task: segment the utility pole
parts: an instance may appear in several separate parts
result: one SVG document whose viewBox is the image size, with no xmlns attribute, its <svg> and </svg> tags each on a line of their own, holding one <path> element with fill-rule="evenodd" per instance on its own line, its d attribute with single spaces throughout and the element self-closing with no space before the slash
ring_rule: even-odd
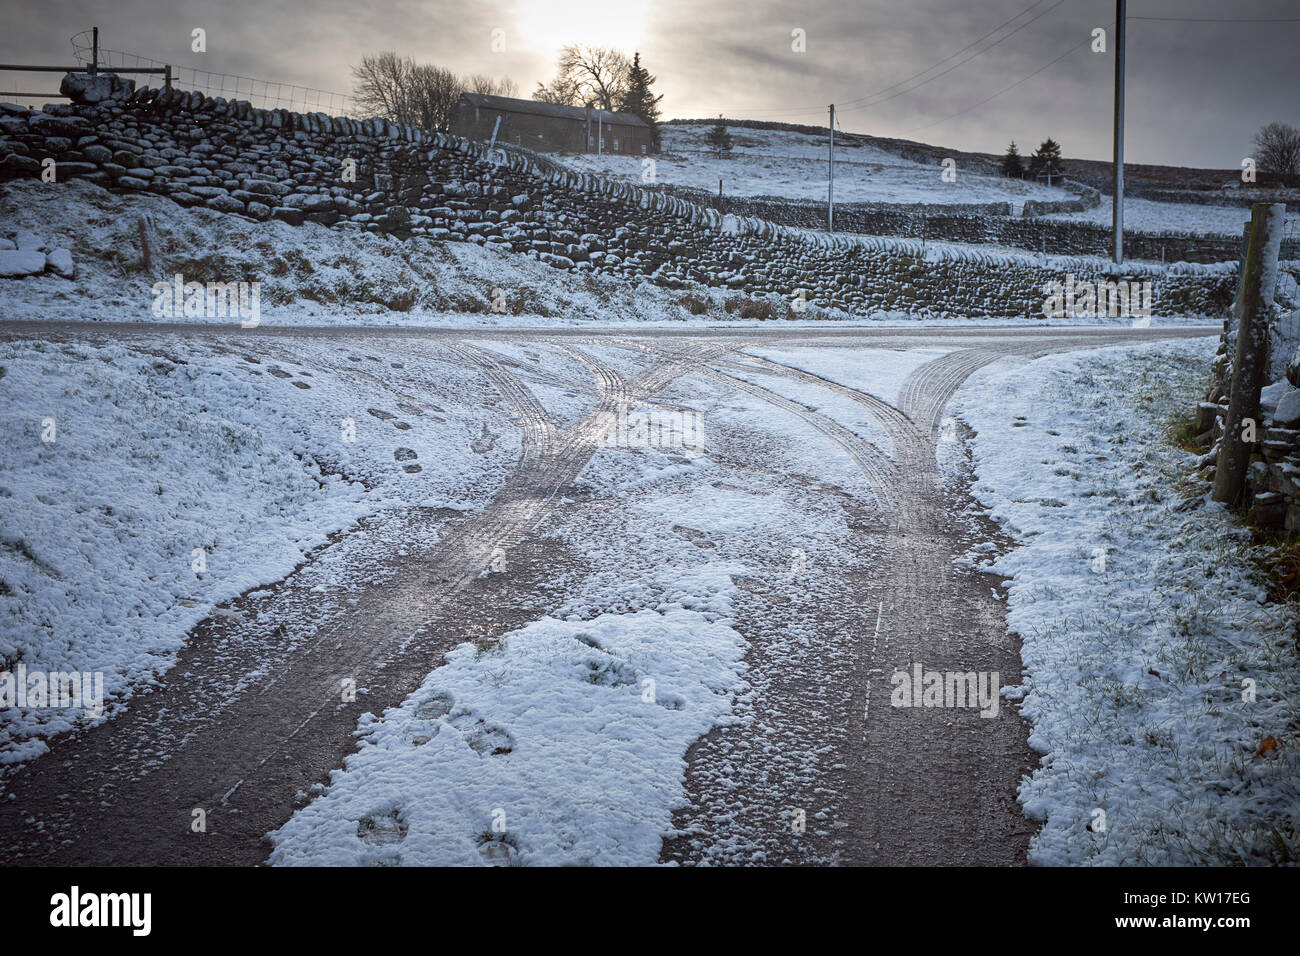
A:
<svg viewBox="0 0 1300 956">
<path fill-rule="evenodd" d="M 1123 165 L 1124 145 L 1124 80 L 1126 0 L 1116 0 L 1115 70 L 1114 111 L 1114 190 L 1113 209 L 1114 263 L 1123 263 L 1123 209 L 1124 187 Z"/>
<path fill-rule="evenodd" d="M 829 104 L 829 127 L 830 131 L 828 161 L 828 170 L 829 174 L 828 185 L 828 231 L 834 233 L 834 218 L 833 214 L 834 194 L 834 144 L 835 110 L 834 104 Z"/>
</svg>

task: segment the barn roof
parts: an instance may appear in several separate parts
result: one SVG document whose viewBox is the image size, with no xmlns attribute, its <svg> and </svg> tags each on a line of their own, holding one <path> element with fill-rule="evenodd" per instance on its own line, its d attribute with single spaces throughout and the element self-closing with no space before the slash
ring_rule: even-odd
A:
<svg viewBox="0 0 1300 956">
<path fill-rule="evenodd" d="M 460 98 L 473 106 L 505 112 L 538 115 L 582 121 L 586 121 L 588 110 L 582 107 L 569 106 L 528 99 L 464 92 Z M 634 114 L 591 109 L 593 121 L 598 115 L 604 123 L 646 127 L 645 121 Z"/>
</svg>

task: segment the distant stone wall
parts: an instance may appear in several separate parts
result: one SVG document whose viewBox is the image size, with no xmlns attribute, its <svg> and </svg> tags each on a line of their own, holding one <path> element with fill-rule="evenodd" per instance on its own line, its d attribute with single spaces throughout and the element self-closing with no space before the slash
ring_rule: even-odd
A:
<svg viewBox="0 0 1300 956">
<path fill-rule="evenodd" d="M 1244 186 L 1218 190 L 1180 190 L 1158 187 L 1140 183 L 1125 185 L 1125 196 L 1163 202 L 1202 205 L 1237 207 L 1243 209 L 1243 225 L 1250 217 L 1249 209 L 1254 202 L 1284 202 L 1289 213 L 1300 212 L 1300 200 L 1295 189 L 1263 189 Z"/>
<path fill-rule="evenodd" d="M 1061 179 L 1059 185 L 1067 191 L 1077 195 L 1078 199 L 1066 201 L 1050 201 L 1030 200 L 1025 203 L 1022 212 L 1022 216 L 1029 217 L 1065 213 L 1083 212 L 1101 205 L 1101 193 L 1096 189 L 1085 184 L 1068 179 Z"/>
<path fill-rule="evenodd" d="M 146 192 L 258 220 L 311 221 L 341 229 L 381 231 L 405 238 L 473 242 L 534 256 L 554 266 L 684 289 L 695 284 L 791 298 L 802 288 L 809 303 L 859 314 L 895 310 L 921 316 L 1042 316 L 1046 284 L 1072 273 L 1080 281 L 1151 281 L 1154 315 L 1223 314 L 1236 272 L 1224 267 L 1131 263 L 1116 271 L 1105 261 L 944 248 L 905 238 L 827 235 L 718 211 L 636 185 L 538 164 L 526 155 L 389 123 L 273 110 L 177 90 L 135 90 L 130 82 L 107 76 L 68 75 L 62 88 L 74 101 L 35 112 L 7 105 L 0 116 L 0 180 L 40 176 L 45 159 L 52 159 L 58 180 L 79 177 L 119 192 Z"/>
<path fill-rule="evenodd" d="M 938 241 L 993 244 L 1051 255 L 1109 256 L 1114 243 L 1110 227 L 1090 223 L 1037 218 L 1058 213 L 1081 212 L 1100 205 L 1100 192 L 1078 183 L 1079 199 L 1064 201 L 1026 201 L 1020 217 L 1013 217 L 1011 203 L 940 204 L 836 203 L 835 227 L 838 232 Z M 765 197 L 720 197 L 692 187 L 658 186 L 656 190 L 726 213 L 761 218 L 776 223 L 810 229 L 825 229 L 827 222 L 826 202 Z M 1238 238 L 1166 232 L 1148 233 L 1127 231 L 1125 237 L 1125 254 L 1131 258 L 1162 262 L 1219 263 L 1239 258 Z M 1284 258 L 1300 257 L 1300 245 L 1291 240 L 1284 251 Z"/>
</svg>

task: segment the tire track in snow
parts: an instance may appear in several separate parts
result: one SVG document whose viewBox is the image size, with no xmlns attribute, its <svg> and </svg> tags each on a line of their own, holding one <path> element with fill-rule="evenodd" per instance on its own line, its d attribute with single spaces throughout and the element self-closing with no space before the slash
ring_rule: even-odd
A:
<svg viewBox="0 0 1300 956">
<path fill-rule="evenodd" d="M 543 521 L 558 493 L 578 476 L 615 422 L 619 401 L 644 401 L 692 368 L 686 358 L 669 358 L 627 382 L 604 367 L 595 375 L 601 392 L 597 408 L 568 431 L 558 431 L 532 393 L 492 357 L 468 345 L 439 342 L 482 372 L 506 401 L 524 437 L 520 464 L 481 514 L 448 528 L 431 550 L 407 557 L 381 585 L 362 589 L 356 601 L 268 669 L 253 642 L 245 658 L 237 633 L 218 647 L 194 641 L 154 692 L 134 699 L 128 712 L 57 745 L 59 757 L 34 760 L 4 779 L 5 800 L 0 800 L 0 824 L 11 837 L 0 850 L 4 863 L 141 864 L 256 864 L 267 856 L 263 835 L 278 828 L 293 810 L 295 793 L 325 779 L 347 753 L 359 713 L 398 705 L 439 663 L 461 633 L 456 627 L 457 596 L 492 584 L 481 580 L 497 547 L 508 553 Z M 234 682 L 233 696 L 215 701 L 207 690 L 234 669 L 249 675 Z M 177 742 L 170 752 L 151 752 L 142 763 L 140 743 L 152 733 Z M 191 808 L 207 811 L 207 833 L 192 832 Z M 728 346 L 702 345 L 684 350 L 687 357 L 716 355 Z M 357 704 L 344 704 L 340 690 L 343 678 L 355 681 Z"/>
<path fill-rule="evenodd" d="M 617 381 L 592 369 L 600 391 L 596 409 L 570 430 L 557 432 L 527 387 L 498 360 L 485 373 L 516 415 L 525 438 L 521 464 L 483 514 L 453 526 L 431 550 L 403 560 L 389 578 L 362 583 L 357 603 L 325 615 L 322 630 L 312 637 L 285 639 L 286 647 L 252 641 L 232 626 L 221 641 L 195 641 L 155 692 L 132 699 L 129 710 L 4 778 L 0 822 L 9 838 L 0 856 L 7 863 L 251 863 L 265 857 L 261 836 L 288 818 L 296 789 L 324 777 L 347 751 L 360 707 L 346 707 L 318 688 L 335 687 L 341 673 L 357 677 L 362 705 L 376 710 L 399 701 L 436 666 L 449 642 L 443 626 L 457 611 L 456 598 L 476 590 L 492 541 L 518 542 L 544 519 L 556 494 L 581 471 L 613 422 Z M 1015 760 L 1014 741 L 990 748 L 988 737 L 946 721 L 924 725 L 876 700 L 862 753 L 846 754 L 854 793 L 864 791 L 863 804 L 837 854 L 849 862 L 950 862 L 1015 859 L 1015 847 L 997 843 L 998 827 L 965 826 L 973 814 L 990 813 L 989 799 L 1005 798 L 1020 825 L 1013 782 L 1005 787 L 990 772 Z M 877 666 L 914 659 L 940 665 L 953 649 L 974 645 L 1001 629 L 1001 609 L 954 598 L 945 560 L 959 549 L 942 526 L 948 513 L 935 486 L 902 481 L 893 523 L 884 538 L 887 621 Z M 933 470 L 933 430 L 948 400 L 971 371 L 1003 356 L 1111 344 L 1105 335 L 1046 338 L 1028 346 L 1016 331 L 1000 342 L 929 363 L 916 371 L 900 410 L 922 424 Z M 680 339 L 656 332 L 657 350 L 629 342 L 661 360 L 627 382 L 626 401 L 644 401 L 677 379 L 720 361 L 751 339 L 748 333 Z M 390 334 L 443 345 L 480 333 L 404 331 Z M 238 671 L 236 700 L 212 702 L 206 686 L 229 678 Z M 375 334 L 341 330 L 293 330 L 293 336 L 343 341 Z M 174 732 L 185 741 L 180 753 L 166 753 L 147 732 L 155 728 Z M 190 807 L 210 809 L 208 834 L 191 831 Z M 519 337 L 538 342 L 583 340 L 559 333 Z M 898 338 L 930 345 L 938 333 Z M 912 460 L 901 456 L 894 467 L 908 477 Z M 858 397 L 859 403 L 891 419 L 878 403 Z M 75 335 L 117 334 L 116 330 L 91 327 Z M 859 664 L 846 677 L 850 684 L 866 676 Z M 586 334 L 596 342 L 620 344 L 616 338 Z M 184 329 L 198 337 L 231 333 Z M 179 331 L 144 327 L 139 334 Z M 456 353 L 478 365 L 472 351 Z M 1003 645 L 979 653 L 1007 652 Z"/>
<path fill-rule="evenodd" d="M 766 862 L 777 852 L 789 859 L 856 864 L 1023 863 L 1030 828 L 1014 801 L 1015 784 L 1030 765 L 1026 728 L 1014 711 L 1003 710 L 1003 720 L 990 722 L 968 712 L 899 709 L 890 706 L 892 669 L 918 663 L 929 669 L 1019 672 L 1018 648 L 1006 633 L 1003 610 L 982 579 L 959 573 L 953 561 L 966 550 L 950 516 L 961 510 L 940 484 L 935 456 L 938 421 L 953 394 L 970 374 L 1006 353 L 966 348 L 921 365 L 904 381 L 898 409 L 871 395 L 777 363 L 734 360 L 716 363 L 740 371 L 759 371 L 822 387 L 859 404 L 881 423 L 895 445 L 888 492 L 879 496 L 886 526 L 866 533 L 846 554 L 848 567 L 833 569 L 852 608 L 844 617 L 867 629 L 852 641 L 853 656 L 822 672 L 837 696 L 853 703 L 843 711 L 849 733 L 819 732 L 784 699 L 768 697 L 755 708 L 751 724 L 714 730 L 693 749 L 686 782 L 693 804 L 678 816 L 683 835 L 665 844 L 664 859 L 679 862 L 744 863 L 757 846 Z M 739 755 L 762 754 L 762 740 L 795 740 L 801 720 L 810 746 L 830 751 L 818 758 L 820 785 L 774 783 Z M 763 398 L 817 427 L 820 414 L 714 368 L 710 376 Z M 787 686 L 780 670 L 788 658 L 758 646 L 749 655 L 763 686 Z M 752 830 L 740 838 L 733 832 L 719 833 L 713 821 L 737 819 L 733 795 L 739 788 L 763 809 L 743 814 Z M 808 832 L 785 842 L 774 834 L 796 797 L 807 800 Z M 831 617 L 823 622 L 822 645 L 843 655 L 843 628 L 856 626 Z M 774 626 L 791 598 L 769 582 L 773 603 L 754 613 Z M 875 486 L 878 459 L 850 453 Z M 840 425 L 817 429 L 844 447 L 854 444 Z M 873 606 L 874 629 L 861 613 L 863 606 Z M 770 641 L 767 634 L 751 634 L 750 641 Z M 879 554 L 879 563 L 853 567 Z"/>
</svg>

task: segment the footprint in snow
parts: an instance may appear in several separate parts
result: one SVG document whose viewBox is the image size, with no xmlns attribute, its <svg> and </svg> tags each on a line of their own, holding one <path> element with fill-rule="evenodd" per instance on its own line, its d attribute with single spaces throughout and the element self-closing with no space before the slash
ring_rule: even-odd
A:
<svg viewBox="0 0 1300 956">
<path fill-rule="evenodd" d="M 495 442 L 499 436 L 490 432 L 486 423 L 483 423 L 480 437 L 474 440 L 471 444 L 472 451 L 479 454 L 485 454 L 489 452 L 493 449 Z"/>
<path fill-rule="evenodd" d="M 478 849 L 486 864 L 490 866 L 511 866 L 518 865 L 519 852 L 515 838 L 507 833 L 495 833 L 485 832 L 478 838 Z"/>
<path fill-rule="evenodd" d="M 414 459 L 418 458 L 418 454 L 412 449 L 402 447 L 395 450 L 394 455 L 395 459 L 400 462 L 409 462 L 402 467 L 406 473 L 413 474 L 421 472 L 423 467 L 418 464 L 414 463 Z"/>
<path fill-rule="evenodd" d="M 454 699 L 450 693 L 444 692 L 436 692 L 417 705 L 415 709 L 415 716 L 420 719 L 433 720 L 446 716 L 454 704 Z"/>
<path fill-rule="evenodd" d="M 449 723 L 461 733 L 467 745 L 481 756 L 492 756 L 508 754 L 513 751 L 514 743 L 512 736 L 504 729 L 489 724 L 481 718 L 477 718 L 469 711 L 450 718 Z"/>
<path fill-rule="evenodd" d="M 362 817 L 358 824 L 357 836 L 364 843 L 374 846 L 393 845 L 405 840 L 408 830 L 408 824 L 403 818 L 400 810 L 394 809 L 386 812 L 378 812 Z"/>
</svg>

